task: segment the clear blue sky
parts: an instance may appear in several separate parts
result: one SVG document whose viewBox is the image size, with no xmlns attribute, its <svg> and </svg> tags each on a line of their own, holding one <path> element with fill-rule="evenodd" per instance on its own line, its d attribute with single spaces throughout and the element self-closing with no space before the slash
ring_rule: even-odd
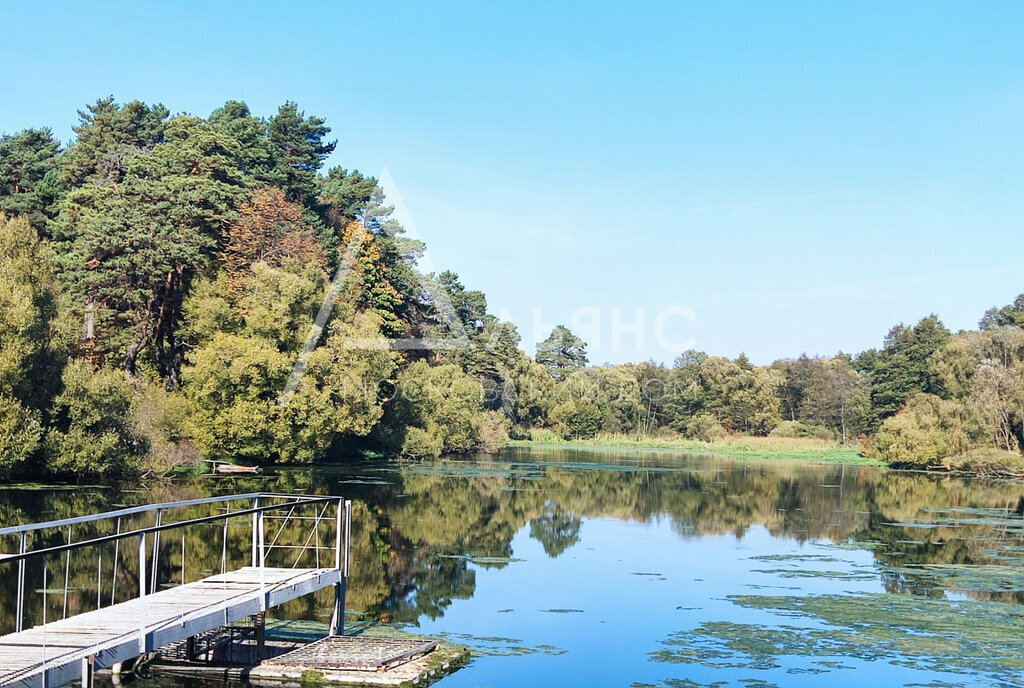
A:
<svg viewBox="0 0 1024 688">
<path fill-rule="evenodd" d="M 376 175 L 387 167 L 439 270 L 451 268 L 520 326 L 526 351 L 556 323 L 596 321 L 601 329 L 587 333 L 594 363 L 675 357 L 656 340 L 655 320 L 665 312 L 668 345 L 689 340 L 710 353 L 733 356 L 744 350 L 753 360 L 877 347 L 889 326 L 935 312 L 953 329 L 974 327 L 983 311 L 1024 291 L 1024 254 L 1020 249 L 1024 192 L 1024 2 L 838 2 L 494 3 L 134 3 L 15 3 L 4 6 L 5 37 L 0 44 L 0 132 L 47 125 L 67 141 L 78 109 L 104 95 L 164 103 L 172 110 L 205 115 L 228 99 L 245 99 L 256 114 L 271 114 L 285 99 L 327 119 L 340 143 L 330 162 Z M 611 324 L 616 309 L 628 324 L 644 309 L 644 342 L 626 331 L 615 347 Z"/>
</svg>

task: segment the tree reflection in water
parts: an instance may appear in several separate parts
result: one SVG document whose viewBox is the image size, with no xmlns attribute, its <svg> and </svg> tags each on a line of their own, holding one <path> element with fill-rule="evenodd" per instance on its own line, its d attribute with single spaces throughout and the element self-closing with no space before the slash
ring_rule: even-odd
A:
<svg viewBox="0 0 1024 688">
<path fill-rule="evenodd" d="M 936 597 L 955 589 L 974 599 L 1024 603 L 1024 524 L 1015 511 L 1024 487 L 877 469 L 782 462 L 752 462 L 643 450 L 511 450 L 500 456 L 411 463 L 359 461 L 340 466 L 281 470 L 254 477 L 206 478 L 152 485 L 143 490 L 103 487 L 10 487 L 0 491 L 0 523 L 7 525 L 92 513 L 127 505 L 257 490 L 342 495 L 353 499 L 353 563 L 347 604 L 374 619 L 401 621 L 440 617 L 453 600 L 473 597 L 477 568 L 504 567 L 513 559 L 512 538 L 525 527 L 549 557 L 560 557 L 578 543 L 585 519 L 608 518 L 639 522 L 668 518 L 681 539 L 726 534 L 741 537 L 752 526 L 762 526 L 775 536 L 871 548 L 888 591 Z M 218 526 L 186 530 L 188 579 L 207 575 L 219 566 L 221 544 Z M 95 608 L 97 559 L 76 556 L 71 559 L 69 613 Z M 277 613 L 288 618 L 322 618 L 330 604 L 325 594 L 295 601 Z M 181 545 L 167 542 L 161 552 L 158 579 L 163 583 L 178 582 Z M 248 557 L 249 527 L 238 521 L 229 537 L 229 561 L 238 566 Z M 118 598 L 131 593 L 136 563 L 125 557 L 119 570 Z M 0 634 L 13 629 L 14 599 L 0 595 Z M 41 619 L 41 596 L 31 594 L 26 597 L 28 619 Z M 14 590 L 14 566 L 0 566 L 0 589 Z M 109 601 L 112 549 L 104 554 L 104 605 Z M 50 588 L 63 588 L 63 566 L 51 566 Z M 64 532 L 43 533 L 41 542 L 62 543 Z M 15 542 L 2 542 L 6 552 L 16 548 Z"/>
</svg>

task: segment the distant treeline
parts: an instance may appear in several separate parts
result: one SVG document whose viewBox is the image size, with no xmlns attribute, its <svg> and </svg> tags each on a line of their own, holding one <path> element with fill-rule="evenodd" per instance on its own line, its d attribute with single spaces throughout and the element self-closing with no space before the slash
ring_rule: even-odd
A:
<svg viewBox="0 0 1024 688">
<path fill-rule="evenodd" d="M 679 433 L 709 442 L 728 432 L 818 437 L 853 444 L 896 464 L 929 466 L 1013 464 L 1024 441 L 1024 299 L 984 315 L 980 331 L 951 334 L 934 316 L 890 331 L 882 348 L 851 356 L 786 360 L 764 367 L 688 351 L 670 368 L 654 363 L 590 368 L 584 341 L 558 326 L 532 359 L 522 352 L 515 327 L 488 314 L 485 295 L 465 288 L 455 273 L 423 274 L 415 268 L 424 245 L 405 237 L 375 179 L 340 167 L 322 168 L 336 145 L 324 120 L 286 103 L 271 117 L 257 117 L 241 102 L 229 102 L 206 118 L 171 114 L 166 107 L 106 98 L 80 112 L 74 143 L 64 148 L 47 127 L 0 136 L 0 474 L 74 477 L 163 472 L 207 458 L 289 463 L 317 461 L 350 446 L 412 456 L 494 450 L 541 427 L 568 439 L 601 433 Z"/>
</svg>

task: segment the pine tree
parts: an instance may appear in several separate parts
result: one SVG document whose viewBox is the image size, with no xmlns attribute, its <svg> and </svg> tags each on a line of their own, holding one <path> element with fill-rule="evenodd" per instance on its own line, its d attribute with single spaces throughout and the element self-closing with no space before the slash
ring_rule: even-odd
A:
<svg viewBox="0 0 1024 688">
<path fill-rule="evenodd" d="M 311 209 L 315 207 L 318 194 L 317 173 L 327 156 L 334 151 L 337 142 L 325 142 L 324 137 L 331 132 L 324 119 L 312 116 L 307 119 L 294 102 L 287 102 L 279 108 L 279 112 L 266 123 L 271 156 L 271 179 L 284 190 L 289 201 L 294 202 Z"/>
<path fill-rule="evenodd" d="M 585 342 L 574 334 L 566 327 L 560 325 L 555 327 L 547 339 L 540 343 L 537 348 L 536 361 L 548 369 L 553 378 L 559 381 L 573 371 L 584 368 L 588 362 Z"/>
<path fill-rule="evenodd" d="M 60 145 L 48 128 L 38 129 L 27 129 L 19 133 L 0 137 L 0 213 L 5 213 L 9 217 L 25 216 L 37 231 L 44 232 L 48 221 L 55 215 L 55 205 L 60 195 L 57 180 Z"/>
</svg>

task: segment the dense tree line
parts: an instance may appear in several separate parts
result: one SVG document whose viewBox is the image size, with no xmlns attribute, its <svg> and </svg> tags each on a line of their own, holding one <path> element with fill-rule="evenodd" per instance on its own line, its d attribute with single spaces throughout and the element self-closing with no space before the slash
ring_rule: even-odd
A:
<svg viewBox="0 0 1024 688">
<path fill-rule="evenodd" d="M 508 416 L 483 390 L 507 387 L 514 375 L 531 367 L 512 327 L 489 316 L 481 293 L 464 290 L 455 274 L 422 275 L 414 267 L 424 246 L 404 237 L 374 178 L 323 163 L 336 146 L 324 121 L 287 102 L 272 117 L 255 117 L 243 102 L 229 102 L 205 118 L 171 114 L 167 107 L 105 98 L 81 111 L 74 142 L 65 148 L 45 127 L 0 137 L 0 471 L 6 474 L 123 474 L 210 458 L 241 458 L 264 462 L 308 462 L 320 459 L 341 442 L 359 441 L 409 453 L 491 449 L 507 441 Z M 402 350 L 391 342 L 443 336 L 454 324 L 468 343 L 466 351 Z M 415 401 L 395 389 L 427 384 L 431 392 Z"/>
<path fill-rule="evenodd" d="M 833 357 L 783 359 L 766 366 L 754 366 L 743 354 L 733 360 L 688 350 L 669 368 L 651 362 L 590 369 L 575 356 L 544 356 L 554 382 L 549 403 L 537 416 L 562 435 L 580 438 L 602 433 L 677 432 L 695 440 L 712 441 L 731 433 L 831 440 L 844 444 L 858 443 L 862 452 L 898 466 L 966 470 L 977 473 L 1024 474 L 1024 298 L 1024 294 L 1008 306 L 988 310 L 976 331 L 951 332 L 932 314 L 913 326 L 897 325 L 890 330 L 881 347 L 852 356 L 841 353 Z M 539 360 L 567 337 L 557 329 L 538 351 Z"/>
<path fill-rule="evenodd" d="M 514 326 L 489 314 L 485 294 L 466 288 L 455 273 L 422 274 L 415 266 L 424 246 L 405 237 L 374 178 L 324 162 L 337 146 L 325 121 L 285 102 L 272 117 L 257 117 L 241 102 L 230 101 L 205 118 L 171 113 L 165 106 L 105 98 L 81 111 L 74 141 L 65 148 L 46 127 L 0 136 L 0 473 L 75 476 L 161 471 L 207 458 L 291 463 L 320 461 L 338 447 L 354 445 L 413 456 L 497 449 L 512 436 L 529 437 L 538 429 L 570 439 L 604 434 L 672 433 L 710 442 L 728 433 L 819 438 L 860 445 L 894 464 L 940 466 L 959 456 L 976 463 L 1018 457 L 1024 438 L 1024 298 L 984 314 L 979 331 L 952 334 L 933 316 L 891 329 L 881 348 L 854 356 L 800 357 L 763 366 L 690 351 L 668 367 L 653 362 L 606 367 L 589 366 L 585 342 L 561 325 L 528 358 Z"/>
</svg>

